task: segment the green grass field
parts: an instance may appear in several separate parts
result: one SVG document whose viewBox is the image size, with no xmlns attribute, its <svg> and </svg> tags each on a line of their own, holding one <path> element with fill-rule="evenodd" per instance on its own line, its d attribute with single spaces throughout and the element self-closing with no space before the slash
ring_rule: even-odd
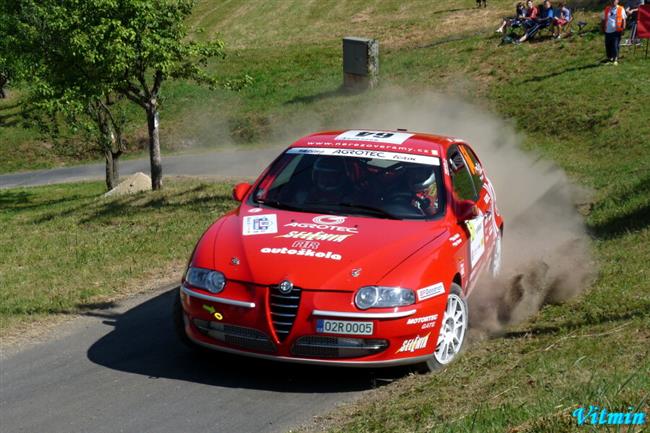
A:
<svg viewBox="0 0 650 433">
<path fill-rule="evenodd" d="M 229 185 L 186 180 L 173 180 L 167 183 L 164 191 L 119 198 L 102 198 L 104 183 L 94 182 L 19 189 L 0 190 L 0 219 L 3 229 L 0 233 L 0 300 L 0 332 L 30 320 L 36 315 L 76 313 L 122 296 L 153 288 L 180 276 L 198 237 L 216 217 L 234 206 Z"/>
<path fill-rule="evenodd" d="M 525 135 L 524 146 L 557 163 L 576 182 L 595 191 L 594 201 L 585 218 L 599 271 L 595 282 L 583 295 L 564 305 L 546 306 L 537 316 L 498 338 L 474 342 L 464 356 L 440 374 L 409 377 L 372 392 L 356 404 L 331 415 L 321 428 L 333 431 L 370 432 L 545 432 L 596 431 L 595 427 L 577 427 L 571 413 L 577 406 L 595 404 L 624 412 L 630 406 L 647 412 L 650 383 L 650 109 L 650 60 L 626 47 L 619 67 L 599 65 L 604 55 L 602 36 L 596 31 L 594 6 L 577 16 L 590 22 L 584 33 L 557 42 L 543 37 L 529 44 L 500 46 L 494 30 L 512 7 L 511 1 L 491 1 L 488 10 L 475 10 L 473 0 L 399 2 L 395 0 L 335 2 L 331 1 L 231 2 L 200 2 L 191 24 L 198 38 L 220 33 L 230 48 L 227 62 L 211 67 L 224 78 L 249 73 L 255 82 L 239 93 L 211 91 L 186 83 L 167 83 L 162 121 L 163 149 L 215 148 L 227 143 L 261 143 L 291 139 L 313 127 L 332 126 L 346 114 L 374 103 L 373 95 L 340 93 L 341 73 L 340 37 L 348 35 L 377 37 L 380 41 L 380 72 L 383 87 L 397 86 L 407 92 L 437 91 L 461 97 L 504 117 Z M 110 202 L 96 197 L 103 191 L 100 183 L 0 191 L 3 248 L 0 254 L 0 316 L 5 327 L 14 325 L 30 315 L 74 311 L 88 304 L 116 297 L 156 277 L 180 269 L 194 241 L 211 220 L 233 204 L 227 198 L 227 186 L 181 182 L 172 184 L 163 192 Z M 0 172 L 75 162 L 78 157 L 54 154 L 37 130 L 1 116 Z M 134 114 L 130 131 L 133 142 L 142 136 L 143 121 Z M 0 102 L 0 116 L 19 110 L 16 99 Z M 601 427 L 597 431 L 641 431 Z"/>
</svg>

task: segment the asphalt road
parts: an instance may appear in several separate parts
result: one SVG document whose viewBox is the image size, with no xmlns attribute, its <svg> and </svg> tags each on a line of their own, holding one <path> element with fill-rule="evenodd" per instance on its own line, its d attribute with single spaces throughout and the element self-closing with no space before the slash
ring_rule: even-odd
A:
<svg viewBox="0 0 650 433">
<path fill-rule="evenodd" d="M 216 176 L 222 178 L 255 177 L 281 152 L 282 148 L 275 147 L 239 150 L 225 150 L 207 153 L 163 157 L 163 175 L 182 176 Z M 105 165 L 101 163 L 83 165 L 0 175 L 0 188 L 8 188 L 24 186 L 30 186 L 98 179 L 104 179 L 105 173 Z M 120 160 L 120 175 L 125 176 L 138 172 L 150 173 L 149 159 Z"/>
<path fill-rule="evenodd" d="M 170 315 L 173 291 L 167 288 L 154 294 L 128 300 L 120 304 L 93 311 L 80 318 L 51 329 L 47 341 L 5 356 L 0 360 L 0 432 L 239 432 L 263 432 L 286 431 L 334 408 L 337 404 L 352 401 L 373 385 L 373 372 L 365 370 L 328 368 L 287 364 L 216 354 L 196 354 L 182 345 L 173 332 Z"/>
</svg>

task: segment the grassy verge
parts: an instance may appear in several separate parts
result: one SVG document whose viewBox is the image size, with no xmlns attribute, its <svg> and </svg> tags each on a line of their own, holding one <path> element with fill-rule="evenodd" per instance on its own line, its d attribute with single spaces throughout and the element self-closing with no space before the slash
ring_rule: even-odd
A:
<svg viewBox="0 0 650 433">
<path fill-rule="evenodd" d="M 224 142 L 262 141 L 283 135 L 273 125 L 287 125 L 308 111 L 315 118 L 314 125 L 325 125 L 373 99 L 366 95 L 350 95 L 340 92 L 340 37 L 350 33 L 381 38 L 381 81 L 418 92 L 421 87 L 462 95 L 512 120 L 526 136 L 525 146 L 556 162 L 575 180 L 597 191 L 587 220 L 600 273 L 593 286 L 578 299 L 563 305 L 545 307 L 535 318 L 498 339 L 476 342 L 469 352 L 441 374 L 406 378 L 376 392 L 320 427 L 335 431 L 546 432 L 589 431 L 589 427 L 578 428 L 569 413 L 578 405 L 594 404 L 623 412 L 631 406 L 648 413 L 650 316 L 650 145 L 650 61 L 626 48 L 620 66 L 601 66 L 603 39 L 590 24 L 584 33 L 558 42 L 543 38 L 530 44 L 499 46 L 499 38 L 492 34 L 501 16 L 510 14 L 511 1 L 491 1 L 488 10 L 473 10 L 474 0 L 400 3 L 395 0 L 356 2 L 283 2 L 283 14 L 261 2 L 202 2 L 193 25 L 206 28 L 206 34 L 221 33 L 232 48 L 228 62 L 213 68 L 226 77 L 248 72 L 256 81 L 241 93 L 211 92 L 183 82 L 167 86 L 162 125 L 167 149 L 181 142 L 208 148 Z M 224 186 L 202 186 L 206 190 L 183 193 L 200 185 L 174 184 L 164 192 L 111 202 L 96 199 L 101 183 L 1 192 L 3 232 L 0 271 L 3 321 L 30 314 L 72 310 L 136 287 L 168 266 L 180 268 L 199 232 L 217 213 L 230 206 Z M 18 146 L 36 139 L 30 132 L 10 131 L 17 138 L 0 142 L 0 146 Z M 594 10 L 577 15 L 594 23 Z M 9 149 L 0 154 L 17 158 Z"/>
<path fill-rule="evenodd" d="M 0 232 L 0 308 L 0 331 L 29 320 L 30 316 L 77 312 L 130 293 L 150 288 L 158 282 L 179 277 L 196 240 L 213 220 L 233 206 L 230 185 L 184 180 L 167 181 L 165 191 L 120 198 L 102 198 L 103 184 L 99 182 L 72 184 L 22 189 L 0 190 L 0 223 L 4 229 Z"/>
</svg>

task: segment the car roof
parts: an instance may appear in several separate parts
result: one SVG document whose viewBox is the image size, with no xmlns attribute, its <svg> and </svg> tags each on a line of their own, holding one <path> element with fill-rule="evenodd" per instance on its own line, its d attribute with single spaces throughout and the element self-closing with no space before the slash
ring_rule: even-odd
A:
<svg viewBox="0 0 650 433">
<path fill-rule="evenodd" d="M 438 156 L 444 155 L 448 147 L 454 143 L 465 143 L 464 140 L 453 137 L 435 135 L 404 130 L 339 130 L 323 131 L 311 134 L 296 141 L 289 147 L 331 147 L 355 149 L 380 150 L 404 153 L 419 154 L 426 154 Z"/>
</svg>

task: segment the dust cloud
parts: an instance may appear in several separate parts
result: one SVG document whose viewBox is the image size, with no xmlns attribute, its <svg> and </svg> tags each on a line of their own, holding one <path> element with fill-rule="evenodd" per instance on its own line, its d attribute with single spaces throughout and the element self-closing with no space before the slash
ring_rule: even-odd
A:
<svg viewBox="0 0 650 433">
<path fill-rule="evenodd" d="M 428 92 L 413 94 L 395 88 L 376 91 L 360 106 L 353 110 L 349 105 L 325 122 L 319 122 L 317 114 L 309 113 L 296 117 L 292 125 L 283 125 L 295 137 L 321 129 L 390 129 L 405 128 L 411 131 L 425 132 L 462 138 L 474 147 L 482 161 L 484 169 L 494 184 L 499 208 L 504 216 L 503 263 L 501 275 L 494 280 L 484 276 L 469 298 L 471 323 L 473 329 L 492 334 L 500 333 L 506 326 L 522 322 L 534 314 L 545 304 L 563 302 L 580 293 L 590 282 L 594 269 L 589 251 L 589 239 L 581 216 L 576 207 L 577 200 L 583 200 L 585 194 L 571 184 L 562 170 L 537 155 L 521 151 L 520 144 L 523 137 L 516 133 L 513 126 L 484 110 L 454 97 Z"/>
</svg>

